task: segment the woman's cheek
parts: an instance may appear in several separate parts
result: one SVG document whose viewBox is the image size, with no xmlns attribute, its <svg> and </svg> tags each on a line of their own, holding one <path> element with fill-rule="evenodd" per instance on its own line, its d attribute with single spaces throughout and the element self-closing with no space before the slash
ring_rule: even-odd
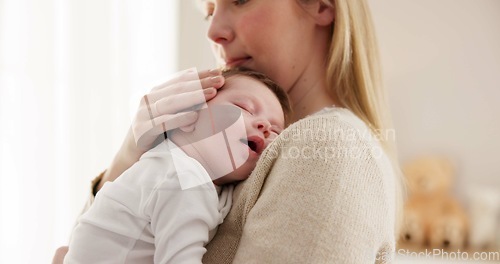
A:
<svg viewBox="0 0 500 264">
<path fill-rule="evenodd" d="M 264 9 L 261 11 L 255 11 L 244 14 L 240 17 L 237 27 L 240 28 L 240 37 L 245 41 L 245 47 L 250 49 L 254 52 L 265 52 L 264 48 L 266 44 L 272 42 L 272 38 L 275 37 L 270 30 L 272 27 L 269 25 L 273 25 L 272 16 L 270 10 Z"/>
</svg>

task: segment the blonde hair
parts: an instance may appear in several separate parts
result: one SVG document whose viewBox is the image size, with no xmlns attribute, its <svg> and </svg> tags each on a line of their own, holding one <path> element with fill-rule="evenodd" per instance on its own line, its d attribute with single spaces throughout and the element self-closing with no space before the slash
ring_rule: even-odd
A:
<svg viewBox="0 0 500 264">
<path fill-rule="evenodd" d="M 327 75 L 328 92 L 340 101 L 341 105 L 349 109 L 369 126 L 372 132 L 380 141 L 393 166 L 396 177 L 396 190 L 397 194 L 396 201 L 396 209 L 397 213 L 395 227 L 396 235 L 398 235 L 401 227 L 404 195 L 405 191 L 402 172 L 399 166 L 395 141 L 385 137 L 384 133 L 393 127 L 389 112 L 385 89 L 382 84 L 381 69 L 375 32 L 368 4 L 365 0 L 319 0 L 335 9 L 335 21 L 332 26 L 332 36 L 327 64 Z"/>
</svg>

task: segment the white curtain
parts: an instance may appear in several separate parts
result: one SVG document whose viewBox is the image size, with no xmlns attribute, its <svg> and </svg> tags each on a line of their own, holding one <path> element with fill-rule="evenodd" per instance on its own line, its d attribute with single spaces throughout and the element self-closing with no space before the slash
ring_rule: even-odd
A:
<svg viewBox="0 0 500 264">
<path fill-rule="evenodd" d="M 177 70 L 177 12 L 179 0 L 158 0 L 138 1 L 128 0 L 0 0 L 0 247 L 0 263 L 49 263 L 56 247 L 67 244 L 72 226 L 85 201 L 90 180 L 108 166 L 119 147 L 129 125 L 131 113 L 138 103 L 136 95 L 142 94 Z"/>
</svg>

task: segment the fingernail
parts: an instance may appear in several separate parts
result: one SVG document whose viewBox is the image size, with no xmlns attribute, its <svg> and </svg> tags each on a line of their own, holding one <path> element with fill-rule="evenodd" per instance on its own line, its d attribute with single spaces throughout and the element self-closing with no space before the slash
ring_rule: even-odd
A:
<svg viewBox="0 0 500 264">
<path fill-rule="evenodd" d="M 213 88 L 208 88 L 204 90 L 204 94 L 208 95 L 212 95 L 216 90 Z"/>
<path fill-rule="evenodd" d="M 216 68 L 217 69 L 213 69 L 209 70 L 209 74 L 212 75 L 220 75 L 221 73 L 220 69 Z"/>
<path fill-rule="evenodd" d="M 222 81 L 222 77 L 220 76 L 214 76 L 216 77 L 211 77 L 210 80 L 214 83 L 220 83 Z"/>
</svg>

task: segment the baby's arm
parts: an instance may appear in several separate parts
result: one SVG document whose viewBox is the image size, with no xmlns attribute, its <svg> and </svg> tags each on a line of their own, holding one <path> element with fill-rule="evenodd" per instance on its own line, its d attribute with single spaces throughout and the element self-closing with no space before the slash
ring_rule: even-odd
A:
<svg viewBox="0 0 500 264">
<path fill-rule="evenodd" d="M 92 205 L 78 220 L 78 224 L 72 232 L 69 251 L 65 258 L 65 263 L 95 263 L 124 262 L 132 256 L 128 253 L 133 251 L 138 239 L 143 239 L 145 227 L 149 225 L 149 220 L 143 213 L 144 204 L 151 195 L 151 191 L 157 182 L 161 182 L 163 178 L 158 172 L 163 172 L 165 163 L 160 152 L 155 156 L 142 159 L 134 164 L 130 169 L 126 171 L 114 182 L 107 182 L 100 191 Z M 152 156 L 148 152 L 145 156 Z"/>
<path fill-rule="evenodd" d="M 206 250 L 204 246 L 208 241 L 209 235 L 209 231 L 215 228 L 219 223 L 220 215 L 217 209 L 218 199 L 217 195 L 214 189 L 208 185 L 213 183 L 211 183 L 185 190 L 172 190 L 171 185 L 165 184 L 159 187 L 148 204 L 146 211 L 151 211 L 151 225 L 152 231 L 155 237 L 155 250 L 154 263 L 184 263 L 188 264 L 201 263 L 202 257 Z"/>
</svg>

